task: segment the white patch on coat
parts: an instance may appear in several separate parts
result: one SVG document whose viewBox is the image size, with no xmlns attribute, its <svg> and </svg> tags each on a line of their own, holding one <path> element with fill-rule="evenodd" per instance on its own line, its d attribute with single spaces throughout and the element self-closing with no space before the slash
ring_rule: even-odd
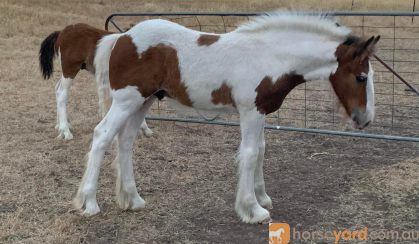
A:
<svg viewBox="0 0 419 244">
<path fill-rule="evenodd" d="M 369 64 L 369 70 L 366 88 L 368 90 L 366 91 L 367 97 L 367 106 L 366 104 L 367 121 L 368 121 L 372 122 L 375 116 L 375 104 L 374 97 L 375 97 L 374 93 L 374 89 L 373 78 L 374 72 L 370 61 Z"/>
</svg>

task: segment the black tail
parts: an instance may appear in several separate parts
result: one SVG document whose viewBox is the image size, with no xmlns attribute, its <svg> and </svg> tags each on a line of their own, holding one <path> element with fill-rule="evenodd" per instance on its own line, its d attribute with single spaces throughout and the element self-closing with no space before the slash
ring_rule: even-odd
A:
<svg viewBox="0 0 419 244">
<path fill-rule="evenodd" d="M 57 39 L 60 32 L 59 31 L 55 31 L 45 38 L 41 45 L 41 47 L 39 53 L 39 58 L 40 66 L 44 79 L 49 79 L 52 74 L 53 70 L 53 61 L 55 54 L 55 43 Z"/>
</svg>

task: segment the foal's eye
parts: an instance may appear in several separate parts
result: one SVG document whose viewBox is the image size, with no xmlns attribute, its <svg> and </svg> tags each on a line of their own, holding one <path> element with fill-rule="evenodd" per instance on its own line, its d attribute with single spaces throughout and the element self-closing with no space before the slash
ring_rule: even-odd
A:
<svg viewBox="0 0 419 244">
<path fill-rule="evenodd" d="M 356 78 L 357 82 L 362 83 L 367 81 L 368 79 L 368 77 L 364 75 L 358 75 L 360 76 L 356 76 Z"/>
</svg>

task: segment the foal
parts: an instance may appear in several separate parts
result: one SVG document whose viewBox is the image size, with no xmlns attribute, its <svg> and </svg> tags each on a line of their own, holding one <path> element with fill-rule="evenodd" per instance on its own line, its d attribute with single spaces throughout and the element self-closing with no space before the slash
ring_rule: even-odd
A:
<svg viewBox="0 0 419 244">
<path fill-rule="evenodd" d="M 65 141 L 73 138 L 68 121 L 66 107 L 70 87 L 74 78 L 80 70 L 85 69 L 94 75 L 95 71 L 93 63 L 97 42 L 106 35 L 113 34 L 110 32 L 98 29 L 85 24 L 81 24 L 70 25 L 66 27 L 61 31 L 56 31 L 50 34 L 41 44 L 39 60 L 42 73 L 44 79 L 49 79 L 53 71 L 53 60 L 56 55 L 61 62 L 62 72 L 62 76 L 55 86 L 57 107 L 57 123 L 56 127 L 59 131 L 58 139 L 64 137 Z M 97 79 L 97 87 L 98 91 L 100 112 L 103 118 L 106 112 L 104 100 L 109 94 L 109 81 L 107 76 Z M 145 120 L 141 126 L 142 132 L 148 137 L 152 135 L 152 131 L 147 126 Z"/>
<path fill-rule="evenodd" d="M 125 33 L 106 36 L 99 44 L 95 61 L 97 72 L 109 73 L 113 102 L 109 111 L 95 129 L 86 169 L 74 202 L 76 207 L 83 209 L 86 216 L 97 214 L 99 209 L 96 199 L 97 181 L 105 150 L 116 136 L 118 140 L 117 173 L 117 200 L 121 208 L 135 210 L 144 208 L 145 202 L 137 192 L 132 162 L 132 149 L 138 127 L 155 98 L 152 94 L 163 93 L 184 105 L 200 110 L 236 110 L 240 116 L 241 141 L 238 156 L 238 182 L 235 209 L 242 221 L 249 223 L 270 222 L 270 215 L 268 209 L 272 208 L 272 201 L 266 193 L 263 172 L 263 161 L 265 149 L 264 129 L 265 115 L 278 110 L 288 93 L 296 86 L 307 81 L 326 79 L 330 81 L 337 96 L 357 128 L 363 128 L 371 122 L 374 116 L 373 72 L 369 59 L 379 38 L 372 37 L 366 41 L 351 35 L 349 29 L 322 15 L 305 15 L 289 12 L 279 12 L 261 16 L 229 33 L 219 35 L 195 31 L 168 21 L 155 19 L 141 22 Z"/>
</svg>

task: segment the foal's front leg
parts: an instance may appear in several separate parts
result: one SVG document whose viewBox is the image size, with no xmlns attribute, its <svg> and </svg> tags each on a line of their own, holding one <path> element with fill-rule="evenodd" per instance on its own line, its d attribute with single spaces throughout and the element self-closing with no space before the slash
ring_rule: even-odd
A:
<svg viewBox="0 0 419 244">
<path fill-rule="evenodd" d="M 239 164 L 238 172 L 239 178 L 235 206 L 236 212 L 243 221 L 249 223 L 264 223 L 270 221 L 270 215 L 268 211 L 259 205 L 255 193 L 255 172 L 257 165 L 259 152 L 261 143 L 262 143 L 260 135 L 263 132 L 265 117 L 255 109 L 252 110 L 240 111 L 240 120 L 241 134 L 242 138 L 238 156 Z"/>
<path fill-rule="evenodd" d="M 55 86 L 56 95 L 57 111 L 57 122 L 56 129 L 60 130 L 59 131 L 59 134 L 57 138 L 63 138 L 66 140 L 70 140 L 74 137 L 70 131 L 70 127 L 67 116 L 67 103 L 69 92 L 73 79 L 62 76 Z"/>
<path fill-rule="evenodd" d="M 263 163 L 265 151 L 265 144 L 264 131 L 262 130 L 260 135 L 261 141 L 260 145 L 259 146 L 259 152 L 257 161 L 257 165 L 255 171 L 255 191 L 256 197 L 258 201 L 261 206 L 268 209 L 272 209 L 272 203 L 271 199 L 267 194 L 265 189 L 265 185 L 263 171 Z"/>
</svg>

